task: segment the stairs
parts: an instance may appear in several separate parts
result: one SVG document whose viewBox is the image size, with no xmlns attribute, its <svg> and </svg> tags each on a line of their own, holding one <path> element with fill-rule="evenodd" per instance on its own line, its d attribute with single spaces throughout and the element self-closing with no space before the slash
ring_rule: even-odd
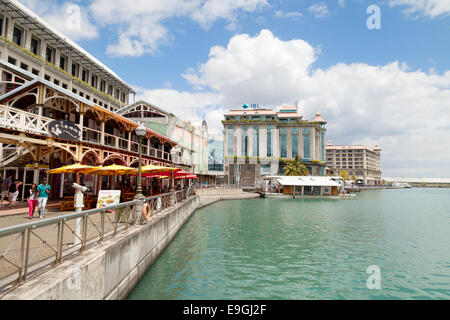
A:
<svg viewBox="0 0 450 320">
<path fill-rule="evenodd" d="M 5 167 L 24 167 L 25 165 L 33 162 L 33 157 L 29 150 L 25 148 L 21 147 L 17 147 L 13 145 L 8 145 L 3 148 L 3 159 L 0 159 L 0 168 Z"/>
</svg>

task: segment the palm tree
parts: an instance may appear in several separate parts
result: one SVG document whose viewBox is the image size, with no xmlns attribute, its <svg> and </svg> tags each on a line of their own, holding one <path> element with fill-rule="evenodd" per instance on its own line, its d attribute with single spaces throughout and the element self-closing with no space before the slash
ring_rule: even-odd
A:
<svg viewBox="0 0 450 320">
<path fill-rule="evenodd" d="M 287 164 L 284 168 L 285 175 L 290 176 L 305 176 L 309 175 L 309 172 L 305 165 L 301 162 L 298 156 L 297 157 L 296 155 L 295 160 L 289 160 L 288 159 Z"/>
</svg>

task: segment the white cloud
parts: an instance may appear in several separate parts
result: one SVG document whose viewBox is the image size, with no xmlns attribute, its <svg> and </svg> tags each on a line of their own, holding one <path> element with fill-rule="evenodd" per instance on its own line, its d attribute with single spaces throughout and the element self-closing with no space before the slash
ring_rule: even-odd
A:
<svg viewBox="0 0 450 320">
<path fill-rule="evenodd" d="M 38 1 L 34 0 L 21 0 L 22 3 L 40 16 L 49 24 L 54 28 L 72 40 L 76 41 L 81 40 L 89 40 L 96 39 L 99 34 L 96 26 L 90 21 L 87 9 L 73 2 L 67 2 L 61 5 L 47 0 L 42 0 Z"/>
<path fill-rule="evenodd" d="M 345 7 L 345 0 L 338 0 L 338 3 L 340 7 Z"/>
<path fill-rule="evenodd" d="M 315 4 L 309 7 L 308 11 L 312 13 L 313 13 L 316 18 L 325 18 L 331 15 L 326 4 L 324 3 L 317 3 L 319 4 Z"/>
<path fill-rule="evenodd" d="M 404 6 L 407 8 L 403 11 L 408 15 L 413 14 L 421 14 L 433 18 L 440 16 L 445 16 L 450 14 L 450 0 L 390 0 L 389 3 L 392 6 Z"/>
<path fill-rule="evenodd" d="M 205 118 L 208 122 L 209 129 L 219 129 L 221 125 L 218 115 L 223 115 L 222 111 L 218 112 L 222 103 L 222 98 L 220 94 L 208 91 L 209 92 L 197 92 L 179 91 L 169 88 L 148 90 L 140 87 L 136 87 L 137 93 L 137 100 L 141 99 L 152 103 L 177 116 L 182 119 L 199 122 Z"/>
<path fill-rule="evenodd" d="M 284 18 L 301 17 L 304 15 L 300 12 L 298 12 L 292 11 L 288 12 L 279 10 L 275 12 L 275 17 L 280 18 Z"/>
<path fill-rule="evenodd" d="M 163 1 L 155 0 L 137 0 L 132 2 L 132 6 L 128 0 L 93 0 L 90 9 L 97 22 L 104 26 L 113 26 L 118 30 L 118 39 L 116 43 L 108 46 L 107 53 L 111 55 L 124 56 L 140 56 L 146 53 L 155 53 L 160 45 L 170 42 L 173 37 L 164 26 L 168 19 L 180 17 L 188 17 L 207 31 L 216 20 L 223 19 L 228 22 L 227 29 L 231 30 L 236 27 L 239 15 L 248 12 L 253 12 L 267 5 L 267 0 L 167 0 Z"/>
<path fill-rule="evenodd" d="M 436 176 L 450 176 L 449 162 L 450 152 L 443 147 L 450 138 L 450 70 L 443 75 L 426 73 L 420 70 L 412 71 L 404 64 L 394 62 L 381 66 L 372 66 L 364 63 L 338 64 L 326 69 L 313 69 L 312 65 L 317 58 L 317 51 L 305 41 L 297 39 L 286 41 L 279 40 L 267 29 L 252 37 L 245 34 L 237 35 L 230 39 L 227 47 L 216 46 L 211 48 L 208 60 L 195 70 L 190 70 L 183 75 L 192 85 L 203 90 L 201 93 L 179 93 L 173 90 L 169 95 L 169 101 L 176 100 L 182 105 L 198 106 L 189 110 L 195 114 L 209 105 L 223 105 L 224 109 L 235 108 L 245 103 L 258 103 L 263 106 L 277 106 L 300 101 L 300 111 L 309 119 L 318 111 L 328 122 L 327 138 L 336 144 L 366 144 L 371 147 L 378 143 L 383 149 L 383 166 L 385 175 Z M 205 116 L 215 123 L 214 127 L 220 127 L 220 109 L 216 108 Z M 202 103 L 204 95 L 212 99 L 207 103 Z M 165 97 L 160 96 L 161 106 L 165 107 Z"/>
</svg>

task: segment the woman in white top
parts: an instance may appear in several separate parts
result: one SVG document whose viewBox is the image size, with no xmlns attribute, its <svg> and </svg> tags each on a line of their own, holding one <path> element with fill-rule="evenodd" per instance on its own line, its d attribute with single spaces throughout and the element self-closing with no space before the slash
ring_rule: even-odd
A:
<svg viewBox="0 0 450 320">
<path fill-rule="evenodd" d="M 33 183 L 29 191 L 28 203 L 29 205 L 29 219 L 32 219 L 34 214 L 37 203 L 37 185 L 34 183 Z"/>
</svg>

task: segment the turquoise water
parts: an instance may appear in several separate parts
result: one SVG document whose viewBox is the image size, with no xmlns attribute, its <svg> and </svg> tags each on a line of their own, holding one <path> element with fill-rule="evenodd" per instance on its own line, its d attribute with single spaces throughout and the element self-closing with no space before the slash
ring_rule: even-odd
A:
<svg viewBox="0 0 450 320">
<path fill-rule="evenodd" d="M 362 191 L 355 200 L 299 199 L 295 200 L 269 199 L 258 199 L 238 201 L 223 201 L 196 211 L 130 295 L 128 299 L 450 299 L 450 189 L 418 189 Z M 374 264 L 380 268 L 381 289 L 368 289 L 366 268 Z"/>
</svg>

